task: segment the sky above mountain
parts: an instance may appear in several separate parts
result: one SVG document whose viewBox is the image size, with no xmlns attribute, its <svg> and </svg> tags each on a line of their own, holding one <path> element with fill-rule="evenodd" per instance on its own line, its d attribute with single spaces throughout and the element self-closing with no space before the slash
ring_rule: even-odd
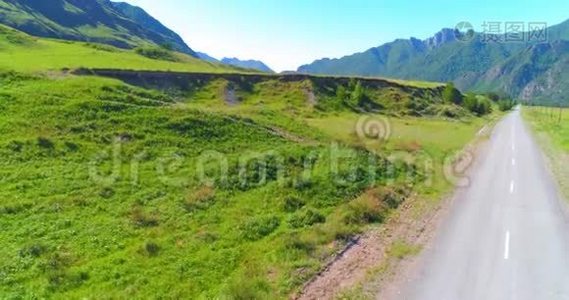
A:
<svg viewBox="0 0 569 300">
<path fill-rule="evenodd" d="M 485 22 L 513 22 L 545 22 L 549 25 L 554 25 L 569 18 L 569 1 L 561 0 L 536 1 L 532 0 L 504 0 L 500 1 L 482 0 L 432 0 L 428 1 L 394 0 L 289 0 L 285 1 L 271 0 L 127 0 L 127 2 L 141 7 L 182 36 L 193 49 L 204 52 L 216 58 L 227 57 L 261 60 L 276 71 L 294 70 L 299 66 L 324 57 L 336 58 L 383 44 L 398 38 L 416 37 L 421 39 L 429 37 L 444 27 L 453 27 L 461 21 L 469 21 L 477 31 L 483 31 Z"/>
</svg>

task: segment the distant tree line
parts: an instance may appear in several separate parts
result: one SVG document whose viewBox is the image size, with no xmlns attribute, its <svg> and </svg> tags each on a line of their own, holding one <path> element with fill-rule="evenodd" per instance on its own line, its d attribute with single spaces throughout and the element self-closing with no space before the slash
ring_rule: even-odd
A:
<svg viewBox="0 0 569 300">
<path fill-rule="evenodd" d="M 463 107 L 477 116 L 482 116 L 491 113 L 495 105 L 502 111 L 509 111 L 517 105 L 517 102 L 506 96 L 491 92 L 484 95 L 479 95 L 472 93 L 468 93 L 464 95 L 458 90 L 452 82 L 449 82 L 445 87 L 442 94 L 443 100 L 447 103 L 452 103 Z"/>
</svg>

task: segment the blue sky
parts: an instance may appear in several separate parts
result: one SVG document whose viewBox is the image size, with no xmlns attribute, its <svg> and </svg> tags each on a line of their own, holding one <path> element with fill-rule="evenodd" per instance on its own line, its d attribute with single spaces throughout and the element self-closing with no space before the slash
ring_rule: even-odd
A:
<svg viewBox="0 0 569 300">
<path fill-rule="evenodd" d="M 530 1 L 524 0 L 467 0 L 423 0 L 235 0 L 125 0 L 130 3 L 142 7 L 167 26 L 179 33 L 194 50 L 205 52 L 217 58 L 226 57 L 237 57 L 241 59 L 260 59 L 277 71 L 294 70 L 300 65 L 325 57 L 339 57 L 368 49 L 399 38 L 427 38 L 444 27 L 454 27 L 458 22 L 468 21 L 478 30 L 482 31 L 482 24 L 486 21 L 501 21 L 546 22 L 551 26 L 569 18 L 569 0 Z"/>
</svg>

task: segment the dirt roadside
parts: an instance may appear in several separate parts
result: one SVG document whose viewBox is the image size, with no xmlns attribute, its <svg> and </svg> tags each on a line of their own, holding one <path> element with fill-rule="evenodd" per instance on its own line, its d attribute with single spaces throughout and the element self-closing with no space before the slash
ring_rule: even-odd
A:
<svg viewBox="0 0 569 300">
<path fill-rule="evenodd" d="M 428 246 L 435 236 L 440 224 L 452 207 L 454 195 L 460 193 L 460 189 L 452 192 L 441 201 L 431 204 L 421 199 L 416 195 L 411 196 L 384 224 L 367 232 L 343 251 L 318 275 L 306 284 L 301 294 L 292 298 L 300 300 L 333 299 L 397 299 L 400 289 L 417 268 L 419 262 L 416 255 L 412 255 L 416 248 L 418 253 L 422 248 Z M 491 133 L 493 126 L 488 125 L 481 129 L 474 141 L 464 150 L 475 154 L 479 158 L 484 157 L 485 148 L 487 138 Z M 409 253 L 395 253 L 397 245 L 404 245 L 409 248 Z M 477 159 L 467 172 L 466 176 L 475 170 L 480 163 L 481 159 Z"/>
</svg>

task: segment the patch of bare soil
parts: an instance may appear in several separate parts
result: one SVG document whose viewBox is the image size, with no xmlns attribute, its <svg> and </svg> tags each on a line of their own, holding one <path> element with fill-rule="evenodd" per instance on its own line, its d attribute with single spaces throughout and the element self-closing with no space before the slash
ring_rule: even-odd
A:
<svg viewBox="0 0 569 300">
<path fill-rule="evenodd" d="M 402 241 L 415 245 L 420 244 L 430 236 L 434 229 L 433 222 L 441 211 L 440 207 L 432 208 L 429 213 L 420 218 L 415 218 L 416 210 L 412 207 L 419 202 L 416 198 L 411 198 L 399 209 L 397 214 L 391 217 L 386 224 L 363 235 L 343 252 L 315 278 L 305 286 L 304 290 L 296 299 L 304 300 L 321 299 L 334 299 L 343 291 L 354 287 L 363 282 L 368 280 L 368 274 L 382 264 L 388 263 L 392 258 L 387 254 L 393 242 Z"/>
</svg>

